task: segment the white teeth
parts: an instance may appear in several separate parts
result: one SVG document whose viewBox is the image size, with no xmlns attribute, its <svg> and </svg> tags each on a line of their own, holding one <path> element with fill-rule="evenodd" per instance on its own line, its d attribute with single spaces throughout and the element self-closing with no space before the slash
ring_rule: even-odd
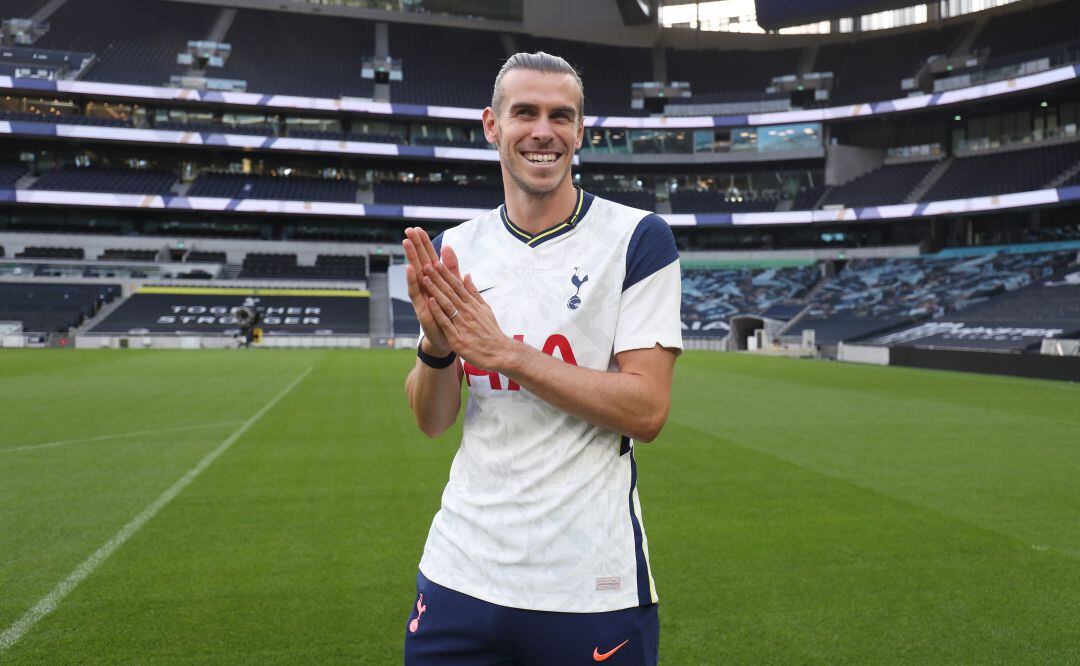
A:
<svg viewBox="0 0 1080 666">
<path fill-rule="evenodd" d="M 557 156 L 554 154 L 546 154 L 526 153 L 525 156 L 529 161 L 536 163 L 554 162 Z"/>
</svg>

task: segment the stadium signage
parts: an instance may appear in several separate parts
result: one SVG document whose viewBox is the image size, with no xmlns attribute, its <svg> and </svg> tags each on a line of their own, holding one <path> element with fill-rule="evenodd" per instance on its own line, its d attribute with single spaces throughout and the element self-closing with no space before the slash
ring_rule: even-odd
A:
<svg viewBox="0 0 1080 666">
<path fill-rule="evenodd" d="M 282 306 L 278 307 L 257 305 L 254 303 L 231 307 L 221 306 L 191 305 L 170 305 L 171 314 L 162 315 L 157 318 L 157 324 L 184 324 L 233 325 L 237 323 L 235 314 L 241 307 L 250 306 L 263 314 L 262 322 L 267 325 L 299 326 L 304 325 L 316 325 L 320 323 L 321 307 Z M 259 299 L 247 299 L 255 302 Z"/>
<path fill-rule="evenodd" d="M 1027 323 L 974 322 L 952 321 L 936 321 L 921 324 L 917 326 L 879 337 L 873 340 L 871 344 L 894 346 L 938 346 L 959 348 L 1022 349 L 1046 339 L 1059 338 L 1071 329 L 1080 329 L 1080 321 L 1071 325 L 1065 322 L 1045 322 L 1040 326 Z"/>
</svg>

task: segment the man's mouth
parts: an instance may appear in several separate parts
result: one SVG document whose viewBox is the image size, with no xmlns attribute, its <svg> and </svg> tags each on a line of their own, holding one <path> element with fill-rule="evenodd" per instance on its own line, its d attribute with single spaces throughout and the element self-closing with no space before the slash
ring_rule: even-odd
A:
<svg viewBox="0 0 1080 666">
<path fill-rule="evenodd" d="M 524 151 L 520 153 L 526 160 L 534 164 L 548 164 L 553 163 L 558 160 L 561 154 L 554 152 L 536 152 Z"/>
</svg>

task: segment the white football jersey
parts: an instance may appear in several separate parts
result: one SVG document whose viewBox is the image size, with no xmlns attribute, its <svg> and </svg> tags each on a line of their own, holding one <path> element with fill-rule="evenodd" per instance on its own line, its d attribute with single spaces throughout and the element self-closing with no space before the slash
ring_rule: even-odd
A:
<svg viewBox="0 0 1080 666">
<path fill-rule="evenodd" d="M 462 439 L 419 566 L 423 574 L 435 583 L 495 604 L 524 609 L 567 612 L 602 612 L 657 602 L 637 491 L 637 471 L 631 438 L 588 423 L 547 404 L 506 377 L 464 364 L 469 389 Z M 681 349 L 679 258 L 670 227 L 656 215 L 578 192 L 576 211 L 567 221 L 533 236 L 513 224 L 503 207 L 448 230 L 436 239 L 436 247 L 451 246 L 458 255 L 462 274 L 470 273 L 505 333 L 566 362 L 600 371 L 617 371 L 615 353 L 654 346 Z"/>
</svg>

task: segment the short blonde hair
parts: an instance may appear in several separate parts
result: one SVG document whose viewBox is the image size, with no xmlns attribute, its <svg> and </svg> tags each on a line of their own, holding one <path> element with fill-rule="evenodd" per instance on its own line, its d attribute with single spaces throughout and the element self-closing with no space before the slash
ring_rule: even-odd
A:
<svg viewBox="0 0 1080 666">
<path fill-rule="evenodd" d="M 522 69 L 544 73 L 565 74 L 573 78 L 580 90 L 580 101 L 578 107 L 579 116 L 583 116 L 584 100 L 584 87 L 579 74 L 576 69 L 561 57 L 539 51 L 534 53 L 519 52 L 510 57 L 503 65 L 496 77 L 494 85 L 491 103 L 492 108 L 498 111 L 502 102 L 501 83 L 505 74 L 516 69 Z"/>
</svg>

